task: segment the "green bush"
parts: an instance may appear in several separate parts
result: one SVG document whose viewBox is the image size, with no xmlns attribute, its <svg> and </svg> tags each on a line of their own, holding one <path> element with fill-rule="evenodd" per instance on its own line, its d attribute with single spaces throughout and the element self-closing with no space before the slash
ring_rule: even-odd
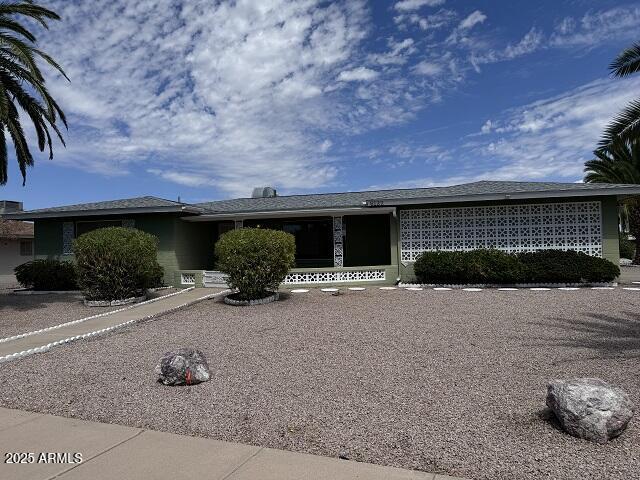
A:
<svg viewBox="0 0 640 480">
<path fill-rule="evenodd" d="M 73 246 L 76 259 L 79 285 L 88 300 L 118 300 L 140 295 L 148 288 L 158 286 L 161 282 L 163 271 L 157 260 L 157 239 L 152 235 L 133 228 L 111 227 L 94 230 L 82 235 L 76 239 Z"/>
<path fill-rule="evenodd" d="M 292 234 L 281 231 L 253 228 L 244 228 L 230 231 L 222 235 L 215 246 L 215 253 L 218 260 L 218 269 L 228 275 L 228 283 L 230 287 L 238 290 L 237 299 L 244 300 L 250 300 L 264 298 L 271 291 L 276 290 L 294 264 L 295 256 L 295 240 Z"/>
<path fill-rule="evenodd" d="M 523 277 L 523 269 L 521 264 L 515 256 L 495 249 L 481 249 L 467 252 L 459 251 L 450 252 L 446 251 L 425 252 L 418 257 L 414 265 L 414 273 L 420 283 L 457 284 L 505 283 L 519 283 Z"/>
<path fill-rule="evenodd" d="M 61 261 L 53 259 L 38 259 L 17 266 L 14 270 L 17 280 L 24 288 L 32 288 L 38 291 L 61 291 L 74 290 L 78 289 L 75 266 L 71 262 Z"/>
<path fill-rule="evenodd" d="M 527 283 L 555 283 L 606 282 L 613 281 L 620 273 L 619 268 L 608 260 L 573 251 L 547 250 L 515 254 L 510 254 L 493 249 L 464 252 L 460 251 L 452 252 L 443 251 L 425 252 L 418 256 L 414 265 L 414 272 L 418 281 L 427 284 L 504 284 Z"/>
<path fill-rule="evenodd" d="M 620 257 L 628 259 L 634 259 L 636 247 L 635 242 L 629 239 L 625 236 L 620 235 L 619 239 L 619 243 Z"/>
<path fill-rule="evenodd" d="M 608 260 L 572 250 L 565 251 L 559 250 L 544 250 L 535 252 L 519 253 L 518 257 L 525 267 L 525 282 L 532 283 L 569 283 L 592 282 L 608 282 L 614 280 L 620 273 L 619 267 Z"/>
</svg>

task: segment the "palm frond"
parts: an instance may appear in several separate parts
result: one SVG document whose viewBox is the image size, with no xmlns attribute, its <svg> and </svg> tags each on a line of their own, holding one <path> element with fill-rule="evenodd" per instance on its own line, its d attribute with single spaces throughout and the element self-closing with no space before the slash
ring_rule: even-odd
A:
<svg viewBox="0 0 640 480">
<path fill-rule="evenodd" d="M 624 141 L 629 141 L 635 139 L 640 138 L 640 99 L 631 102 L 608 124 L 604 132 L 598 145 L 599 149 L 607 148 L 618 138 Z"/>
<path fill-rule="evenodd" d="M 48 148 L 49 159 L 53 158 L 52 130 L 65 146 L 65 142 L 59 127 L 59 121 L 67 127 L 67 120 L 62 109 L 48 91 L 38 62 L 45 62 L 69 81 L 62 67 L 49 55 L 36 47 L 36 37 L 22 21 L 23 16 L 40 23 L 46 29 L 50 20 L 60 20 L 58 14 L 29 0 L 0 1 L 0 185 L 5 184 L 8 178 L 7 153 L 7 132 L 13 144 L 18 165 L 23 178 L 23 186 L 26 181 L 27 167 L 32 166 L 34 162 L 21 120 L 21 115 L 31 121 L 36 138 L 38 149 L 43 152 Z"/>
<path fill-rule="evenodd" d="M 637 72 L 640 71 L 640 43 L 636 43 L 622 52 L 621 52 L 610 65 L 609 68 L 613 75 L 619 77 L 624 77 Z"/>
<path fill-rule="evenodd" d="M 8 177 L 8 159 L 6 142 L 5 133 L 5 126 L 2 124 L 0 124 L 0 184 L 6 184 Z"/>
<path fill-rule="evenodd" d="M 585 182 L 590 183 L 609 183 L 640 184 L 640 141 L 628 142 L 616 139 L 610 146 L 594 151 L 595 158 L 585 163 Z"/>
</svg>

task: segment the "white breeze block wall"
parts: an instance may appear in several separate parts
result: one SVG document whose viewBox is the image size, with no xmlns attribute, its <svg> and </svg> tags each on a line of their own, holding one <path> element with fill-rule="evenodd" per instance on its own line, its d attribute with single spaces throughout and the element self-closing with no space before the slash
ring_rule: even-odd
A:
<svg viewBox="0 0 640 480">
<path fill-rule="evenodd" d="M 595 256 L 602 256 L 602 219 L 600 202 L 573 202 L 567 203 L 528 204 L 504 206 L 488 206 L 453 208 L 436 208 L 401 210 L 400 215 L 401 261 L 412 262 L 421 252 L 438 250 L 451 251 L 461 250 L 465 251 L 483 248 L 494 248 L 507 252 L 519 252 L 549 249 L 571 249 Z"/>
</svg>

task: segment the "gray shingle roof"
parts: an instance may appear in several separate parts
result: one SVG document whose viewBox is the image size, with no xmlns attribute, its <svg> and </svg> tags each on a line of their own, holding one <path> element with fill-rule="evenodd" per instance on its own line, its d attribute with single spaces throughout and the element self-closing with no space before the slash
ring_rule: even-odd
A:
<svg viewBox="0 0 640 480">
<path fill-rule="evenodd" d="M 193 213 L 223 214 L 320 209 L 334 209 L 354 207 L 362 207 L 364 202 L 371 200 L 382 200 L 390 204 L 410 204 L 418 199 L 436 202 L 446 202 L 467 201 L 492 195 L 518 195 L 522 198 L 541 196 L 548 193 L 550 197 L 557 197 L 579 195 L 640 195 L 640 185 L 600 184 L 541 182 L 481 181 L 472 183 L 441 187 L 385 190 L 282 196 L 263 198 L 241 198 L 193 204 L 187 204 L 150 196 L 118 200 L 72 205 L 8 214 L 4 218 L 28 219 L 60 216 L 117 213 L 122 210 L 159 211 L 185 211 Z"/>
<path fill-rule="evenodd" d="M 444 201 L 456 201 L 455 197 L 466 197 L 479 195 L 530 193 L 592 191 L 596 194 L 605 190 L 625 188 L 631 185 L 545 182 L 480 181 L 471 183 L 442 187 L 385 190 L 303 195 L 280 196 L 267 198 L 243 198 L 201 203 L 195 205 L 206 210 L 206 213 L 240 213 L 261 211 L 361 207 L 366 200 L 407 200 L 407 204 L 416 199 L 431 198 L 436 199 L 440 198 Z M 640 186 L 635 186 L 640 190 Z"/>
<path fill-rule="evenodd" d="M 138 209 L 142 211 L 147 210 L 153 211 L 155 209 L 162 211 L 180 211 L 184 206 L 193 209 L 192 205 L 187 204 L 151 196 L 144 196 L 134 198 L 97 202 L 69 205 L 49 208 L 24 211 L 2 215 L 6 218 L 35 218 L 39 216 L 55 216 L 55 214 L 66 215 L 74 214 L 85 215 L 91 212 L 103 212 L 116 213 L 119 211 L 128 211 Z"/>
</svg>

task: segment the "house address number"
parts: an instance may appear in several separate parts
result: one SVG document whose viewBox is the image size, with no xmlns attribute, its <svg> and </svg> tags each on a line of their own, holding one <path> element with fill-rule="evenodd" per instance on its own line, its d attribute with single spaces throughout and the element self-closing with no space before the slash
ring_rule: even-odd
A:
<svg viewBox="0 0 640 480">
<path fill-rule="evenodd" d="M 365 203 L 367 207 L 379 207 L 384 205 L 384 201 L 382 200 L 366 200 L 366 203 Z"/>
</svg>

